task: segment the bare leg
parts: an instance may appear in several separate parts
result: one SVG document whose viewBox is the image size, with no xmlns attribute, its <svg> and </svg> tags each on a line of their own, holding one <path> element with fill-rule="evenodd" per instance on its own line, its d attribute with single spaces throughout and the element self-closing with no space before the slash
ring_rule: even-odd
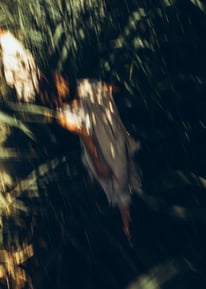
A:
<svg viewBox="0 0 206 289">
<path fill-rule="evenodd" d="M 130 231 L 130 220 L 131 222 L 130 208 L 128 204 L 125 205 L 120 207 L 119 210 L 120 208 L 120 213 L 122 220 L 123 226 L 123 230 L 128 240 L 132 239 L 131 238 Z"/>
</svg>

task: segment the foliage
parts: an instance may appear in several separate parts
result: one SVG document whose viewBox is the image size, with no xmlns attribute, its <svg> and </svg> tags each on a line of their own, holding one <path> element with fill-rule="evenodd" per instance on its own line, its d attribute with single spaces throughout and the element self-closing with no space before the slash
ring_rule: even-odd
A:
<svg viewBox="0 0 206 289">
<path fill-rule="evenodd" d="M 205 209 L 205 186 L 206 182 L 205 147 L 205 102 L 206 74 L 205 47 L 206 8 L 203 1 L 175 0 L 144 1 L 52 0 L 31 1 L 19 0 L 0 0 L 0 26 L 10 30 L 31 50 L 39 66 L 46 77 L 51 69 L 57 69 L 73 83 L 79 77 L 100 77 L 113 83 L 117 87 L 116 102 L 125 124 L 133 135 L 141 141 L 142 148 L 136 159 L 142 170 L 144 189 L 133 196 L 132 215 L 133 244 L 128 244 L 122 233 L 119 215 L 115 210 L 109 208 L 99 187 L 88 179 L 80 161 L 80 148 L 75 137 L 67 134 L 54 123 L 46 125 L 44 116 L 55 117 L 54 112 L 44 107 L 14 104 L 10 98 L 13 92 L 6 85 L 2 76 L 0 85 L 1 99 L 0 122 L 1 136 L 0 156 L 1 160 L 0 175 L 1 190 L 0 201 L 1 231 L 1 244 L 2 256 L 8 256 L 7 252 L 22 252 L 27 244 L 32 244 L 33 252 L 23 264 L 14 260 L 12 266 L 24 276 L 22 269 L 31 276 L 34 288 L 121 288 L 126 288 L 131 281 L 129 288 L 205 288 L 205 244 L 204 227 L 206 218 Z M 8 270 L 7 262 L 1 260 L 0 277 L 8 280 L 12 270 Z M 26 285 L 20 282 L 18 286 Z"/>
</svg>

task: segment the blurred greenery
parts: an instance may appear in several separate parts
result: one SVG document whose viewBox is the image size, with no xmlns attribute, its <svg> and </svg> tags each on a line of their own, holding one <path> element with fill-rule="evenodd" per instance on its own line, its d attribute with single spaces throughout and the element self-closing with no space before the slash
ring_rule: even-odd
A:
<svg viewBox="0 0 206 289">
<path fill-rule="evenodd" d="M 130 133 L 141 142 L 141 150 L 136 157 L 137 164 L 141 167 L 143 178 L 143 190 L 133 194 L 132 211 L 132 239 L 131 244 L 127 241 L 122 231 L 120 217 L 117 210 L 109 207 L 103 193 L 97 184 L 91 182 L 81 163 L 80 155 L 81 149 L 76 137 L 67 133 L 54 122 L 49 124 L 43 122 L 45 113 L 53 116 L 53 111 L 36 105 L 19 105 L 14 102 L 15 94 L 6 84 L 1 71 L 0 93 L 1 97 L 0 120 L 0 177 L 1 193 L 0 197 L 1 235 L 0 240 L 2 249 L 21 248 L 25 242 L 33 244 L 35 255 L 21 265 L 31 277 L 34 288 L 119 289 L 206 288 L 205 273 L 206 169 L 206 133 L 205 100 L 206 78 L 206 43 L 205 39 L 206 23 L 206 6 L 203 1 L 183 0 L 103 0 L 36 0 L 32 1 L 18 0 L 0 0 L 0 26 L 13 32 L 32 52 L 41 70 L 46 77 L 52 69 L 56 69 L 68 79 L 72 88 L 76 79 L 83 77 L 101 78 L 113 84 L 116 89 L 114 97 L 124 123 Z"/>
</svg>

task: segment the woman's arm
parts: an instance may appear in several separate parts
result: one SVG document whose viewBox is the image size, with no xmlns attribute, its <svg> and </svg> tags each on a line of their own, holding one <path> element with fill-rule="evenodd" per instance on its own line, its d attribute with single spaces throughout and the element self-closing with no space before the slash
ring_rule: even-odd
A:
<svg viewBox="0 0 206 289">
<path fill-rule="evenodd" d="M 85 129 L 84 129 L 77 123 L 75 123 L 73 119 L 68 119 L 70 118 L 66 116 L 64 112 L 58 112 L 57 115 L 57 121 L 62 127 L 71 132 L 78 134 L 79 136 L 87 134 Z"/>
<path fill-rule="evenodd" d="M 75 123 L 73 119 L 71 119 L 68 117 L 66 117 L 65 113 L 59 111 L 57 119 L 59 124 L 66 129 L 71 132 L 75 133 L 80 137 L 86 148 L 90 156 L 95 169 L 97 174 L 101 177 L 105 178 L 111 176 L 111 172 L 110 168 L 105 166 L 100 159 L 99 156 L 95 143 L 92 137 L 87 131 L 86 129 L 81 126 L 77 123 Z"/>
</svg>

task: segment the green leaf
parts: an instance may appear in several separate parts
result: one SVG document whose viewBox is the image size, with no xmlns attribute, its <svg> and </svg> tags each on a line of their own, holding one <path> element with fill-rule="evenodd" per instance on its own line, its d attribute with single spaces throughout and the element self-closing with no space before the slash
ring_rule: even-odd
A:
<svg viewBox="0 0 206 289">
<path fill-rule="evenodd" d="M 33 134 L 29 128 L 22 122 L 15 117 L 8 114 L 2 111 L 0 111 L 0 122 L 6 123 L 7 125 L 15 127 L 19 129 L 30 138 L 33 140 L 35 140 L 35 138 Z"/>
</svg>

